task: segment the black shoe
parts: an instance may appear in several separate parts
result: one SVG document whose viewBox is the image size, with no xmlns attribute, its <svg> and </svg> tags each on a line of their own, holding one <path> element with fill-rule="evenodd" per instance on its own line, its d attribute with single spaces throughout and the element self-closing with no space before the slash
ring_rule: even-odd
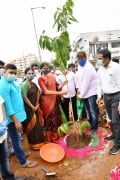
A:
<svg viewBox="0 0 120 180">
<path fill-rule="evenodd" d="M 107 137 L 104 139 L 109 141 L 110 140 L 114 140 L 115 139 L 113 135 Z"/>
<path fill-rule="evenodd" d="M 26 180 L 28 178 L 25 176 L 17 176 L 16 175 L 15 180 Z"/>
<path fill-rule="evenodd" d="M 117 146 L 115 145 L 110 149 L 109 154 L 114 155 L 118 154 L 120 151 L 120 146 Z"/>
</svg>

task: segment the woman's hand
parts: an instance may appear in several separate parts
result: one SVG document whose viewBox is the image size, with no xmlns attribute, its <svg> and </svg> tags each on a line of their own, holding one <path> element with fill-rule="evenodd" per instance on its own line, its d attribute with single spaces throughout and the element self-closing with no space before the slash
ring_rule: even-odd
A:
<svg viewBox="0 0 120 180">
<path fill-rule="evenodd" d="M 60 95 L 64 95 L 68 94 L 68 91 L 61 91 Z"/>
<path fill-rule="evenodd" d="M 39 106 L 39 104 L 35 105 L 37 106 L 33 106 L 32 110 L 35 112 L 35 110 L 36 112 Z"/>
</svg>

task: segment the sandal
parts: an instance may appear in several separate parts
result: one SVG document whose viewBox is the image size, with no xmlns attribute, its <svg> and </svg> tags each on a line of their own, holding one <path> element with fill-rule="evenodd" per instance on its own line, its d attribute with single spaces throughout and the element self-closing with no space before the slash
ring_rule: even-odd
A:
<svg viewBox="0 0 120 180">
<path fill-rule="evenodd" d="M 21 166 L 21 167 L 26 168 L 32 168 L 37 166 L 38 164 L 38 162 L 29 160 L 26 160 L 26 163 L 22 165 Z"/>
</svg>

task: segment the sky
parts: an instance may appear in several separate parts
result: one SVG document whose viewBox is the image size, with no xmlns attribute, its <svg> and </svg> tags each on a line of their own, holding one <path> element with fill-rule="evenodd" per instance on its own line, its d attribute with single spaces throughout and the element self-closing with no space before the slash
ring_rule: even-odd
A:
<svg viewBox="0 0 120 180">
<path fill-rule="evenodd" d="M 56 30 L 52 28 L 54 22 L 53 15 L 57 7 L 61 7 L 65 4 L 65 0 L 0 0 L 0 59 L 6 62 L 10 60 L 24 56 L 30 53 L 34 54 L 38 56 L 38 50 L 37 43 L 35 35 L 35 31 L 33 23 L 32 13 L 33 11 L 33 15 L 36 28 L 37 36 L 39 38 L 42 31 L 45 29 L 47 35 L 53 38 L 56 34 Z M 73 13 L 74 17 L 78 20 L 79 23 L 73 23 L 69 26 L 68 30 L 70 34 L 71 42 L 77 38 L 80 33 L 88 32 L 92 32 L 104 30 L 116 30 L 120 29 L 120 9 L 119 11 L 120 4 L 120 0 L 109 1 L 111 0 L 74 0 L 74 4 Z M 53 57 L 53 54 L 40 50 L 42 61 L 47 61 Z M 31 8 L 35 7 L 35 8 L 31 13 Z M 41 7 L 45 7 L 44 9 Z"/>
</svg>

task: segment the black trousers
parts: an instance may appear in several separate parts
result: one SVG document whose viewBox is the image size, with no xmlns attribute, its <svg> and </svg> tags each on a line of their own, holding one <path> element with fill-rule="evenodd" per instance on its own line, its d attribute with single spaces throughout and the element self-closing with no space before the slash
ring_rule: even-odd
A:
<svg viewBox="0 0 120 180">
<path fill-rule="evenodd" d="M 69 121 L 69 117 L 70 119 L 69 114 L 69 106 L 70 98 L 63 98 L 63 101 L 61 103 L 62 108 L 65 114 L 68 121 Z M 74 119 L 75 120 L 79 119 L 78 118 L 77 111 L 76 96 L 75 96 L 71 98 L 73 111 Z"/>
<path fill-rule="evenodd" d="M 120 115 L 118 111 L 119 100 L 120 98 L 120 93 L 115 93 L 111 94 L 104 94 L 104 99 L 106 110 L 110 119 L 111 119 L 112 123 L 111 128 L 113 135 L 115 139 L 115 145 L 116 145 L 120 146 Z"/>
</svg>

